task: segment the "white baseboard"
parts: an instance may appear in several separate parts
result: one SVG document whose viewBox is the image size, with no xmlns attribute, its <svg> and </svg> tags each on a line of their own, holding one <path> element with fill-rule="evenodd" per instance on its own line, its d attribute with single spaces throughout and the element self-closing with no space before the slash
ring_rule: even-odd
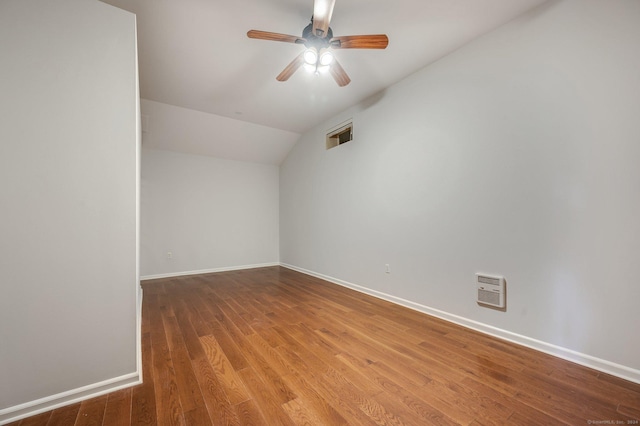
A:
<svg viewBox="0 0 640 426">
<path fill-rule="evenodd" d="M 137 372 L 125 375 L 54 395 L 18 405 L 0 410 L 0 425 L 2 425 L 68 405 L 129 387 L 141 384 L 143 379 L 142 374 L 141 333 L 141 318 L 143 291 L 141 286 L 138 286 L 137 293 L 137 333 L 136 356 Z"/>
<path fill-rule="evenodd" d="M 68 405 L 112 392 L 142 383 L 140 375 L 136 372 L 93 384 L 25 403 L 4 409 L 0 410 L 0 425 L 2 425 Z"/>
<path fill-rule="evenodd" d="M 141 276 L 140 280 L 147 280 L 165 278 L 169 278 L 192 275 L 223 272 L 256 268 L 278 266 L 281 264 L 278 262 L 274 262 L 272 263 L 268 263 L 248 265 L 243 265 L 217 268 L 200 270 L 177 272 L 149 275 Z"/>
<path fill-rule="evenodd" d="M 143 383 L 144 379 L 143 375 L 142 354 L 142 317 L 143 295 L 143 289 L 140 284 L 140 280 L 138 280 L 137 293 L 137 298 L 136 325 L 136 360 L 137 370 L 139 378 L 139 383 Z"/>
<path fill-rule="evenodd" d="M 640 370 L 632 368 L 588 355 L 576 351 L 505 330 L 486 324 L 420 304 L 364 287 L 342 280 L 281 262 L 280 266 L 334 283 L 417 311 L 490 335 L 520 345 L 564 359 L 602 372 L 616 376 L 632 382 L 640 384 Z"/>
</svg>

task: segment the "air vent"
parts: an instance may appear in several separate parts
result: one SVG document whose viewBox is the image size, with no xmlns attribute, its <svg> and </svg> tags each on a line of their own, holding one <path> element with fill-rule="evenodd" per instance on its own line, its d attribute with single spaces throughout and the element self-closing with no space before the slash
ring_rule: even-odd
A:
<svg viewBox="0 0 640 426">
<path fill-rule="evenodd" d="M 505 282 L 504 277 L 498 276 L 491 276 L 483 274 L 476 274 L 477 298 L 477 303 L 488 306 L 503 308 L 505 307 Z"/>
<path fill-rule="evenodd" d="M 332 148 L 353 140 L 353 124 L 351 119 L 335 127 L 328 131 L 326 135 L 326 149 Z"/>
</svg>

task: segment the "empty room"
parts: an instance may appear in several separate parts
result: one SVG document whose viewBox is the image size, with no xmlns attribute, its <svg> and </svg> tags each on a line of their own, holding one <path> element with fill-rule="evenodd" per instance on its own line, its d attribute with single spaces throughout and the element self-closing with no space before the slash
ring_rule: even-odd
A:
<svg viewBox="0 0 640 426">
<path fill-rule="evenodd" d="M 639 0 L 331 0 L 0 0 L 0 425 L 24 426 L 123 425 L 557 425 L 640 425 L 640 23 Z"/>
</svg>

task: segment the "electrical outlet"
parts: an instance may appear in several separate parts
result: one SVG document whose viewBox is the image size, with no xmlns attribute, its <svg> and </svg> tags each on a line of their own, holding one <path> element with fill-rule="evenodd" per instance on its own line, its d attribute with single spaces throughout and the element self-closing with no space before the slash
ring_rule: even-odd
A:
<svg viewBox="0 0 640 426">
<path fill-rule="evenodd" d="M 167 253 L 167 259 L 172 259 L 172 252 L 170 251 L 168 252 Z"/>
<path fill-rule="evenodd" d="M 385 264 L 385 273 L 390 274 L 391 272 L 390 266 L 389 264 Z"/>
</svg>

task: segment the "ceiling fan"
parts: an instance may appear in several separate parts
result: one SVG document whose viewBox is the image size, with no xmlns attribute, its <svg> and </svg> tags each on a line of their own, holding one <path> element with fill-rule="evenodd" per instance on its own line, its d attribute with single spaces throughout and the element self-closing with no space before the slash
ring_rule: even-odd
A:
<svg viewBox="0 0 640 426">
<path fill-rule="evenodd" d="M 335 58 L 331 50 L 356 48 L 365 49 L 385 49 L 388 44 L 388 38 L 385 34 L 369 35 L 358 35 L 334 37 L 333 32 L 329 25 L 336 0 L 314 0 L 314 8 L 311 23 L 304 28 L 301 37 L 291 35 L 255 30 L 247 31 L 248 38 L 285 42 L 305 45 L 306 49 L 291 62 L 284 69 L 276 78 L 279 81 L 287 81 L 301 66 L 317 74 L 328 70 L 340 87 L 346 86 L 351 81 L 346 72 Z"/>
</svg>

